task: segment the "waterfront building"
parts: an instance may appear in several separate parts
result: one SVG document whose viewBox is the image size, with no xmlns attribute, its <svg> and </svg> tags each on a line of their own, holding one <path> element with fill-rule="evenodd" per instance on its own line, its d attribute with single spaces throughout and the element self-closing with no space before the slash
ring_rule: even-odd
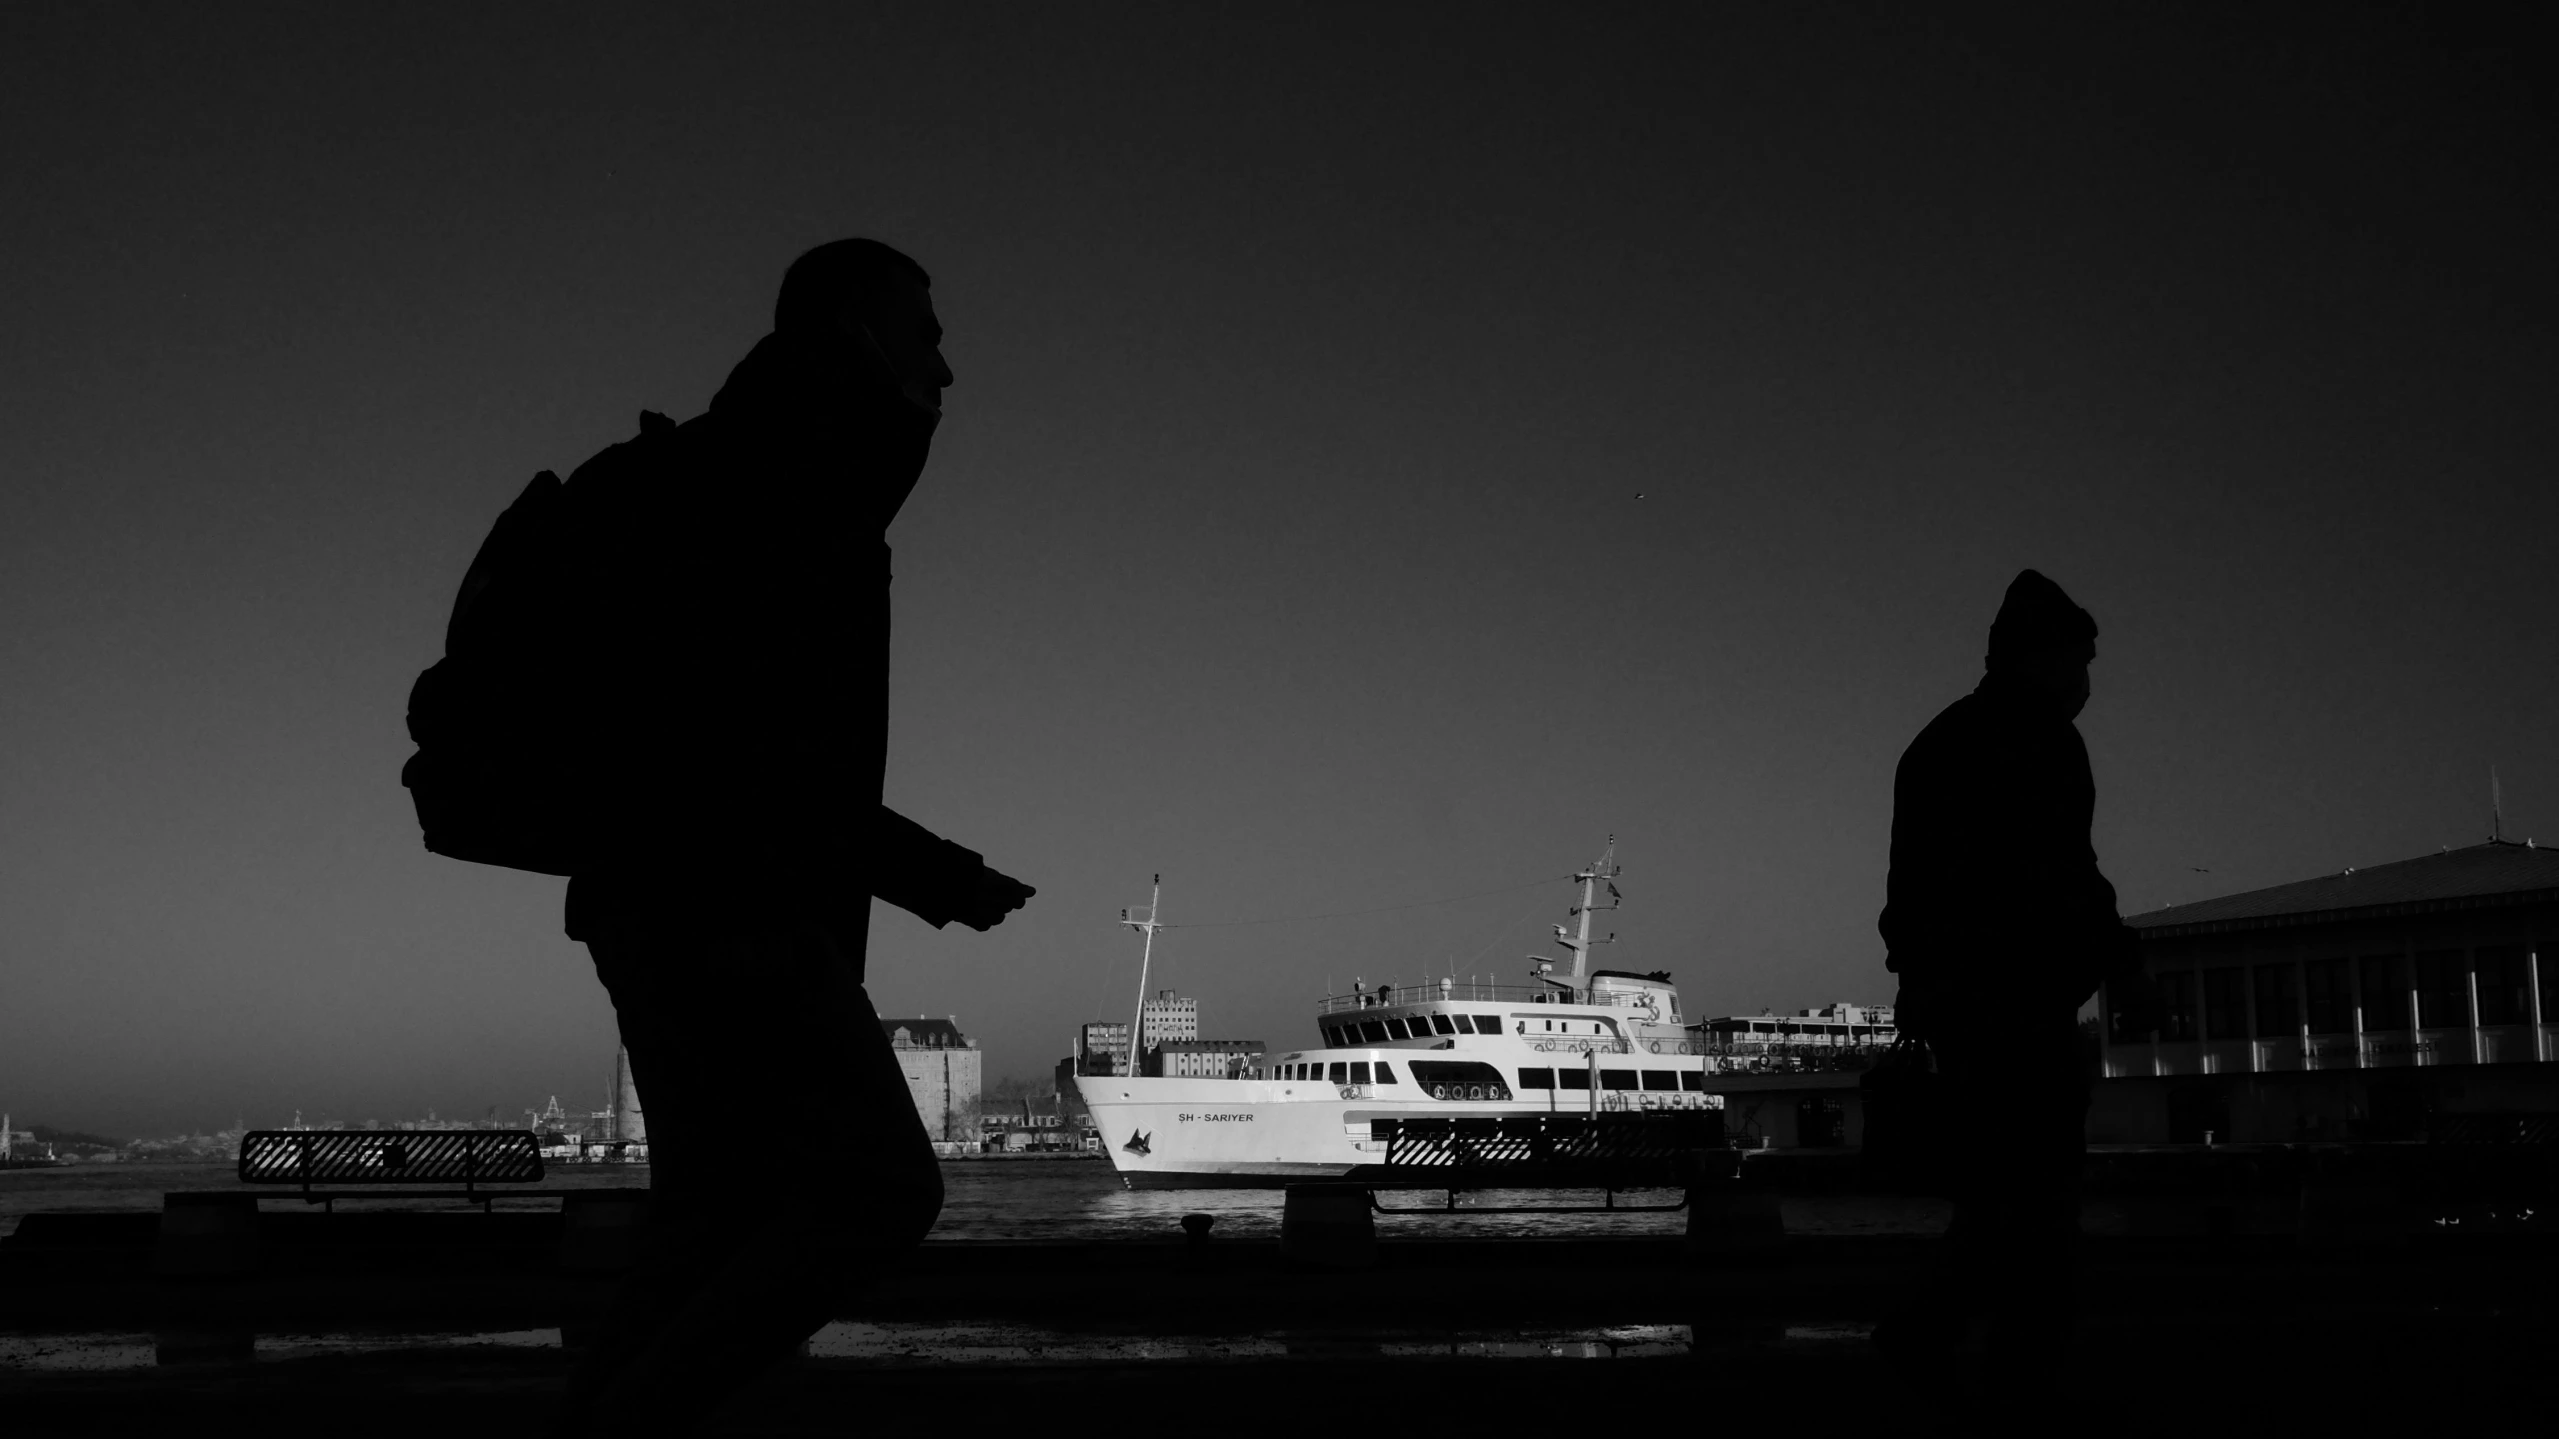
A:
<svg viewBox="0 0 2559 1439">
<path fill-rule="evenodd" d="M 1182 998 L 1169 988 L 1158 992 L 1156 997 L 1142 1002 L 1140 1009 L 1140 1053 L 1167 1042 L 1194 1041 L 1199 1038 L 1198 1005 L 1196 999 Z"/>
<path fill-rule="evenodd" d="M 2128 920 L 2140 935 L 2144 970 L 2164 992 L 2164 1028 L 2135 1034 L 2109 1005 L 2101 1015 L 2101 1074 L 2089 1125 L 2093 1143 L 2182 1143 L 2415 1138 L 2446 1128 L 2559 1108 L 2559 852 L 2496 841 L 2154 911 Z"/>
<path fill-rule="evenodd" d="M 1129 1038 L 1130 1026 L 1123 1022 L 1093 1022 L 1082 1025 L 1074 1065 L 1074 1074 L 1103 1076 L 1128 1073 Z"/>
<path fill-rule="evenodd" d="M 982 1088 L 981 1056 L 974 1041 L 957 1029 L 954 1018 L 880 1019 L 925 1128 L 936 1143 L 975 1143 L 979 1137 L 978 1115 Z"/>
<path fill-rule="evenodd" d="M 1262 1040 L 1168 1040 L 1150 1050 L 1148 1073 L 1165 1077 L 1241 1078 L 1259 1068 L 1267 1047 Z"/>
<path fill-rule="evenodd" d="M 1893 1007 L 1840 1003 L 1800 1010 L 1788 1017 L 1767 1012 L 1754 1016 L 1728 1016 L 1701 1020 L 1703 1028 L 1732 1054 L 1783 1053 L 1796 1050 L 1823 1051 L 1890 1046 L 1897 1037 Z"/>
</svg>

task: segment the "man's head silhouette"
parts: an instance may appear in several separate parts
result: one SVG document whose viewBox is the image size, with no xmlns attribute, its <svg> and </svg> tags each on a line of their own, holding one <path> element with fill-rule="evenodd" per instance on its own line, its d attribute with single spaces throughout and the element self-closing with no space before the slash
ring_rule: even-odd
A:
<svg viewBox="0 0 2559 1439">
<path fill-rule="evenodd" d="M 2029 568 L 2012 580 L 1991 630 L 1986 664 L 1989 688 L 2005 696 L 2074 720 L 2090 697 L 2088 667 L 2095 655 L 2094 643 L 2098 630 L 2095 620 L 2050 579 Z"/>
<path fill-rule="evenodd" d="M 955 379 L 939 348 L 943 331 L 931 305 L 929 274 L 910 257 L 874 239 L 852 238 L 824 244 L 801 255 L 787 270 L 775 305 L 775 332 L 849 343 L 874 367 L 879 379 L 918 407 L 938 416 L 941 394 Z"/>
</svg>

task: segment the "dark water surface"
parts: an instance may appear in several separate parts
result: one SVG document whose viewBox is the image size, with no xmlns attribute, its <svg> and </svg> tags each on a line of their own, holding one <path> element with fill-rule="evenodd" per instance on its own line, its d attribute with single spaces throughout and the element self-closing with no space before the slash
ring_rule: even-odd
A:
<svg viewBox="0 0 2559 1439">
<path fill-rule="evenodd" d="M 1128 1191 L 1105 1160 L 977 1160 L 945 1162 L 946 1204 L 934 1236 L 938 1240 L 1066 1240 L 1176 1236 L 1184 1214 L 1211 1213 L 1217 1236 L 1276 1236 L 1282 1199 L 1279 1190 Z M 228 1163 L 75 1165 L 61 1168 L 0 1171 L 0 1237 L 10 1233 L 25 1213 L 44 1211 L 156 1211 L 168 1191 L 290 1192 L 277 1186 L 241 1186 Z M 1680 1212 L 1513 1216 L 1487 1214 L 1380 1216 L 1381 1235 L 1678 1234 L 1685 1226 Z M 1948 1210 L 1934 1199 L 1791 1195 L 1782 1201 L 1787 1229 L 1796 1233 L 1833 1234 L 1935 1233 L 1943 1229 Z M 558 1165 L 549 1168 L 543 1188 L 646 1186 L 646 1165 Z M 1599 1192 L 1487 1192 L 1462 1196 L 1467 1208 L 1602 1202 Z M 1623 1204 L 1668 1204 L 1679 1198 L 1672 1192 L 1642 1191 L 1618 1196 Z M 1387 1195 L 1390 1205 L 1425 1207 L 1445 1202 L 1439 1193 Z M 343 1204 L 345 1209 L 437 1207 L 427 1201 L 368 1201 Z"/>
</svg>

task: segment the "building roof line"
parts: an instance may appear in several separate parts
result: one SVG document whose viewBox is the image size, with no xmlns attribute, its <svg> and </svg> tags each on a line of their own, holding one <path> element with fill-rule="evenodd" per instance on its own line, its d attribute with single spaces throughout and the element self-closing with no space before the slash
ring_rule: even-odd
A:
<svg viewBox="0 0 2559 1439">
<path fill-rule="evenodd" d="M 2559 888 L 2379 904 L 2295 913 L 2237 917 L 2184 924 L 2155 923 L 2137 927 L 2144 941 L 2191 937 L 2276 928 L 2302 928 L 2372 919 L 2485 909 L 2521 907 L 2542 903 L 2559 903 Z"/>
<path fill-rule="evenodd" d="M 2147 938 L 2164 939 L 2259 929 L 2332 924 L 2360 920 L 2540 904 L 2559 899 L 2559 851 L 2495 840 L 2480 844 L 2206 899 L 2129 916 L 2127 922 Z"/>
</svg>

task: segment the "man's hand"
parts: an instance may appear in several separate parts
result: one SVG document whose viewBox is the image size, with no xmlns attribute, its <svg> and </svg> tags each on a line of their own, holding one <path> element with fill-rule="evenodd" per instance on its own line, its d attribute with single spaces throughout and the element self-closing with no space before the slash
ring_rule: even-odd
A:
<svg viewBox="0 0 2559 1439">
<path fill-rule="evenodd" d="M 984 932 L 1001 923 L 1011 913 L 1022 908 L 1036 893 L 1035 889 L 989 867 L 981 866 L 966 909 L 957 916 L 960 922 L 977 931 Z"/>
</svg>

